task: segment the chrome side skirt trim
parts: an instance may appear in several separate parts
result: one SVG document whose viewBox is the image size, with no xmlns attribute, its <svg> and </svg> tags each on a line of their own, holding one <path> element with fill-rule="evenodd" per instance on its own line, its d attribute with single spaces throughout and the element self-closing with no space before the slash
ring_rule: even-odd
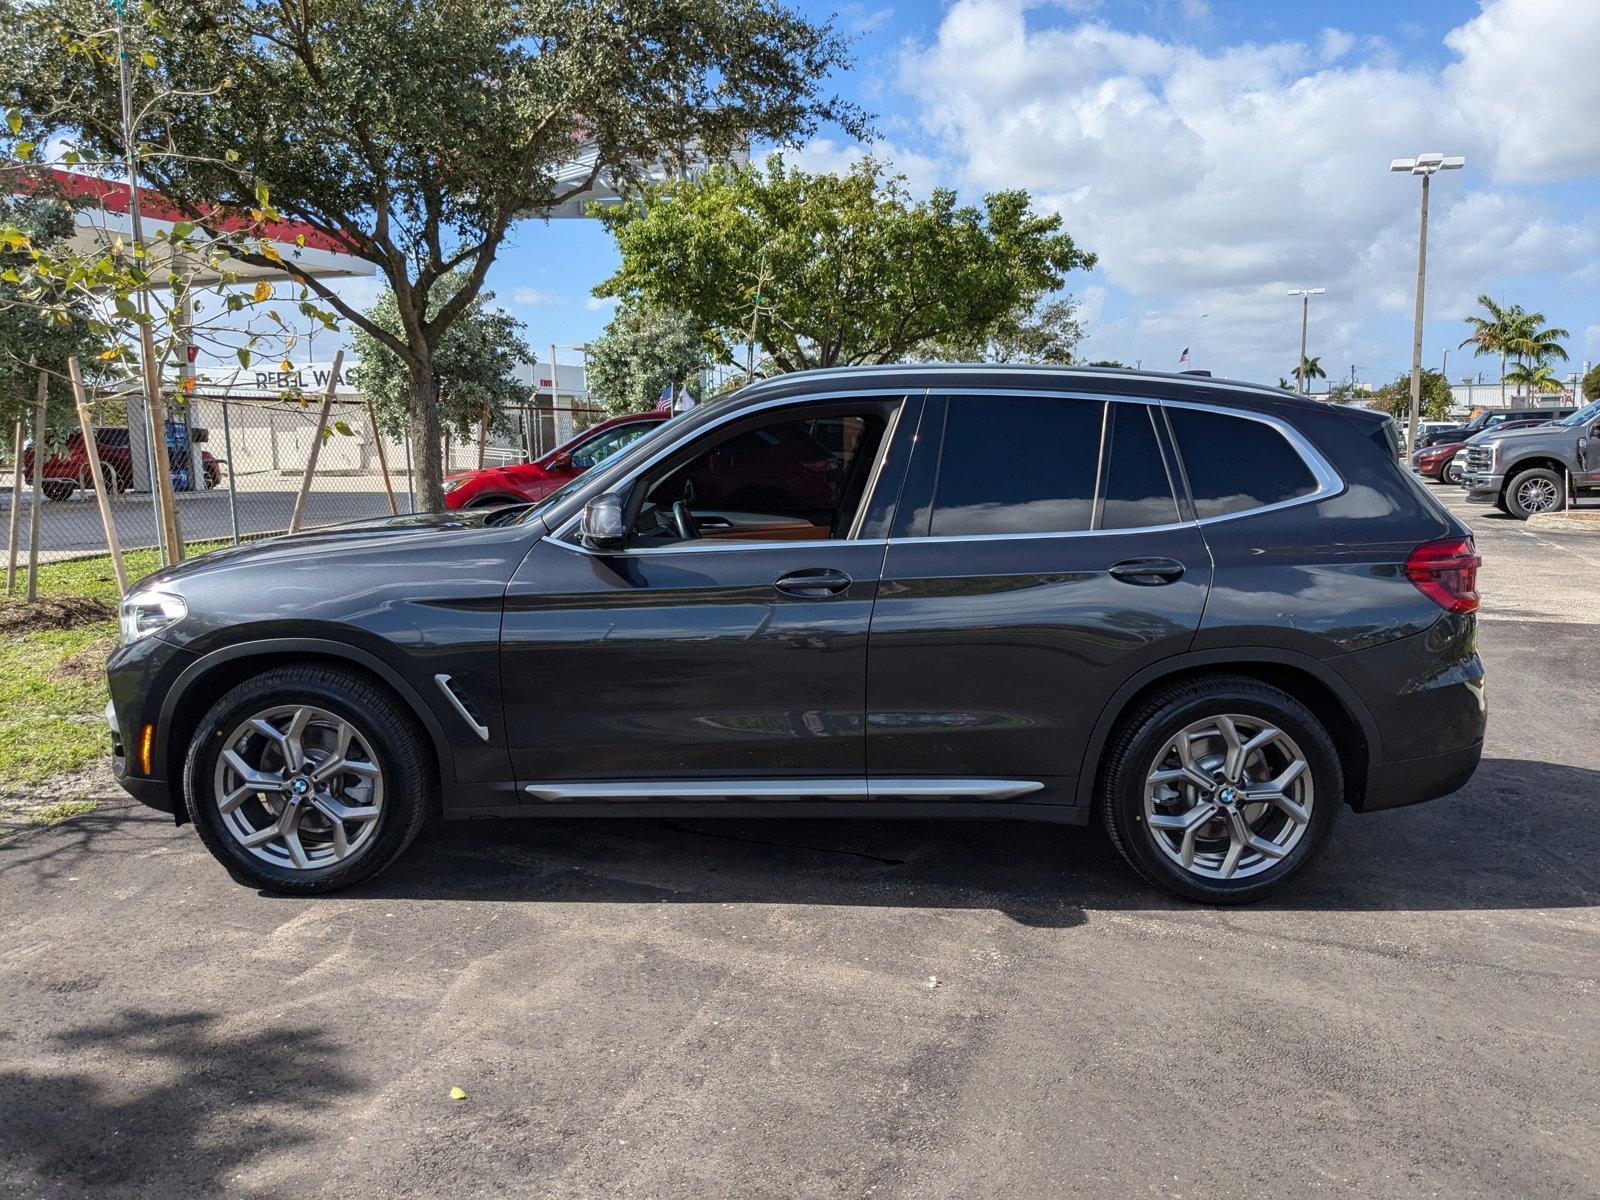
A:
<svg viewBox="0 0 1600 1200">
<path fill-rule="evenodd" d="M 535 799 L 545 801 L 631 801 L 657 799 L 667 800 L 822 799 L 864 800 L 895 799 L 1009 800 L 1041 790 L 1044 785 L 1036 780 L 953 778 L 903 778 L 881 779 L 748 780 L 744 779 L 664 781 L 629 780 L 529 783 L 522 789 Z"/>
<path fill-rule="evenodd" d="M 473 716 L 461 699 L 450 685 L 452 677 L 448 674 L 435 674 L 434 679 L 435 683 L 461 717 L 480 739 L 486 742 L 490 741 L 490 730 Z"/>
</svg>

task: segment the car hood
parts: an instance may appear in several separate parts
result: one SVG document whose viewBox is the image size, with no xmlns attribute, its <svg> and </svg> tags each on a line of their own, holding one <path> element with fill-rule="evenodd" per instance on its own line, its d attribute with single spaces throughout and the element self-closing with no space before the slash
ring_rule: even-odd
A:
<svg viewBox="0 0 1600 1200">
<path fill-rule="evenodd" d="M 440 513 L 418 513 L 356 521 L 289 535 L 283 535 L 216 550 L 162 570 L 146 578 L 142 583 L 176 582 L 196 574 L 221 569 L 334 553 L 345 548 L 390 547 L 399 549 L 409 541 L 419 544 L 484 528 L 492 518 L 506 510 L 463 510 Z"/>
<path fill-rule="evenodd" d="M 1553 433 L 1563 432 L 1559 426 L 1548 424 L 1511 430 L 1495 431 L 1486 431 L 1469 439 L 1468 444 L 1479 445 L 1491 442 L 1506 442 L 1529 438 L 1547 437 Z"/>
</svg>

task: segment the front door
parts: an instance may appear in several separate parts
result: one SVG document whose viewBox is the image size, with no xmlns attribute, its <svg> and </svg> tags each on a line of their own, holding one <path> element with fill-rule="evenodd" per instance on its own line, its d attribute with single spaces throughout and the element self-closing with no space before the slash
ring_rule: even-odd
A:
<svg viewBox="0 0 1600 1200">
<path fill-rule="evenodd" d="M 649 465 L 625 485 L 631 535 L 625 550 L 604 553 L 582 545 L 575 529 L 561 530 L 535 547 L 513 578 L 506 599 L 501 648 L 507 726 L 517 778 L 530 802 L 715 795 L 725 783 L 741 795 L 799 795 L 806 780 L 835 781 L 842 793 L 864 778 L 866 643 L 896 479 L 885 468 L 903 400 L 876 399 L 785 404 L 715 427 Z"/>
<path fill-rule="evenodd" d="M 951 793 L 1070 805 L 1090 732 L 1108 700 L 1125 680 L 1147 665 L 1189 648 L 1201 617 L 1211 577 L 1210 557 L 1198 528 L 1177 505 L 1163 421 L 1154 405 L 1058 396 L 960 395 L 929 399 L 923 427 L 937 429 L 938 411 L 946 408 L 942 436 L 922 437 L 904 489 L 871 628 L 867 750 L 871 779 L 935 778 L 965 785 Z"/>
</svg>

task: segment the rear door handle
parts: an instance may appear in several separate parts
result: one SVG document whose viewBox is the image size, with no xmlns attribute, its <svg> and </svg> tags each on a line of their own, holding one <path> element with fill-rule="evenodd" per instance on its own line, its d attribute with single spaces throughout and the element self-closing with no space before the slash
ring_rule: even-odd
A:
<svg viewBox="0 0 1600 1200">
<path fill-rule="evenodd" d="M 1144 586 L 1157 586 L 1176 582 L 1186 572 L 1183 564 L 1169 558 L 1136 558 L 1120 561 L 1109 568 L 1109 575 L 1122 582 Z"/>
<path fill-rule="evenodd" d="M 793 572 L 776 580 L 774 586 L 780 591 L 799 598 L 822 598 L 843 593 L 852 583 L 851 577 L 840 571 L 828 568 L 810 568 Z"/>
</svg>

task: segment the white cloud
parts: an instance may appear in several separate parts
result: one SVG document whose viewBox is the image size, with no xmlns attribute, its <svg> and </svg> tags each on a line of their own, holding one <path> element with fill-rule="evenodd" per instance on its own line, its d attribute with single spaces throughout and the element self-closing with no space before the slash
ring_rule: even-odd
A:
<svg viewBox="0 0 1600 1200">
<path fill-rule="evenodd" d="M 947 183 L 950 166 L 940 160 L 915 152 L 889 141 L 879 141 L 869 144 L 837 142 L 826 137 L 813 139 L 798 150 L 785 152 L 785 162 L 813 173 L 845 173 L 862 157 L 869 155 L 906 177 L 906 185 L 915 195 L 925 195 L 941 183 Z"/>
<path fill-rule="evenodd" d="M 1330 28 L 1315 47 L 1292 41 L 1243 44 L 1209 52 L 1092 22 L 1061 26 L 1037 18 L 1031 0 L 956 0 L 930 43 L 910 46 L 901 59 L 900 85 L 917 99 L 923 129 L 948 155 L 967 189 L 1027 186 L 1040 204 L 1062 212 L 1076 238 L 1101 256 L 1100 276 L 1133 299 L 1124 312 L 1091 334 L 1094 354 L 1131 358 L 1195 342 L 1227 358 L 1218 366 L 1277 378 L 1298 352 L 1298 310 L 1284 293 L 1289 286 L 1324 286 L 1312 312 L 1318 343 L 1332 360 L 1367 362 L 1384 323 L 1410 311 L 1418 183 L 1386 172 L 1388 158 L 1434 148 L 1466 155 L 1479 172 L 1441 177 L 1435 188 L 1430 270 L 1430 312 L 1463 311 L 1497 278 L 1564 269 L 1579 273 L 1600 259 L 1596 222 L 1564 220 L 1539 196 L 1490 187 L 1488 163 L 1516 160 L 1527 170 L 1541 169 L 1523 122 L 1482 103 L 1483 38 L 1513 17 L 1531 20 L 1545 44 L 1562 41 L 1561 21 L 1590 61 L 1600 57 L 1600 22 L 1543 0 L 1495 0 L 1448 42 L 1461 60 L 1443 74 L 1405 64 L 1384 43 L 1375 46 Z M 1576 70 L 1551 72 L 1536 53 L 1519 59 L 1501 44 L 1495 54 L 1524 73 L 1528 108 L 1546 115 L 1525 125 L 1558 133 L 1584 123 L 1582 139 L 1600 145 L 1600 125 L 1570 95 Z M 1592 70 L 1579 87 L 1598 88 Z"/>
<path fill-rule="evenodd" d="M 585 309 L 594 312 L 605 312 L 615 309 L 618 302 L 615 297 L 599 297 L 589 296 L 585 302 Z"/>
<path fill-rule="evenodd" d="M 516 305 L 524 307 L 536 307 L 555 303 L 559 298 L 552 292 L 528 286 L 520 286 L 513 289 L 512 300 Z"/>
</svg>

